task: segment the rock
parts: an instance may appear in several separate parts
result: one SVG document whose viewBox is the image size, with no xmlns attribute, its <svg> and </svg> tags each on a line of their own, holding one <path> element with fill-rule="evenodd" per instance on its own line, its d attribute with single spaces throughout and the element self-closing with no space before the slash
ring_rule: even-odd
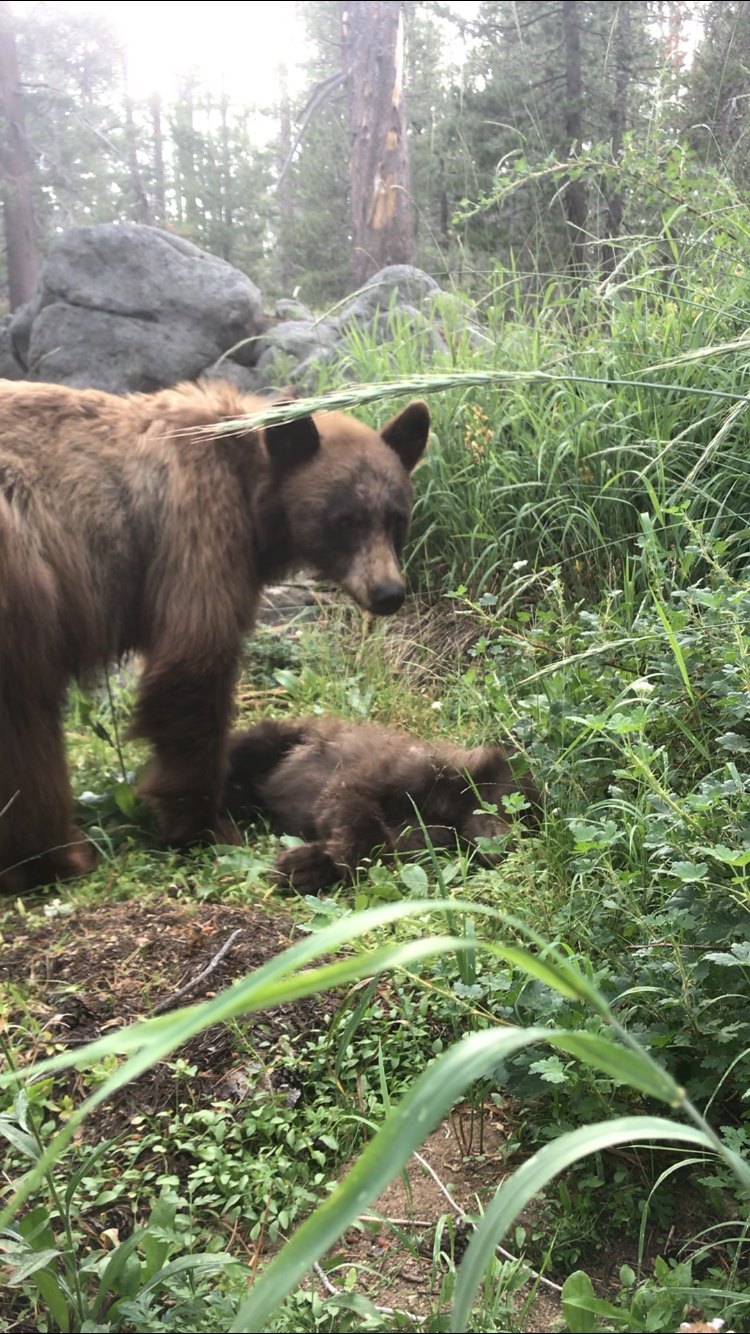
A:
<svg viewBox="0 0 750 1334">
<path fill-rule="evenodd" d="M 431 276 L 416 267 L 408 265 L 393 265 L 380 270 L 350 298 L 332 319 L 332 325 L 341 330 L 353 323 L 368 324 L 379 310 L 388 310 L 392 302 L 401 306 L 418 307 L 429 295 L 440 291 L 438 284 Z"/>
<path fill-rule="evenodd" d="M 10 340 L 14 356 L 24 370 L 28 370 L 28 354 L 32 323 L 39 311 L 41 303 L 41 298 L 38 292 L 33 299 L 17 309 L 12 316 L 8 327 Z"/>
<path fill-rule="evenodd" d="M 288 321 L 293 320 L 306 320 L 313 321 L 315 317 L 313 312 L 301 302 L 293 298 L 279 298 L 275 304 L 275 314 L 282 320 Z"/>
<path fill-rule="evenodd" d="M 200 378 L 227 381 L 244 393 L 255 394 L 260 393 L 264 380 L 257 368 L 250 368 L 240 365 L 232 359 L 225 358 L 219 362 L 212 365 L 202 371 Z"/>
<path fill-rule="evenodd" d="M 195 377 L 235 345 L 264 331 L 265 325 L 259 290 L 243 273 L 186 241 L 158 229 L 137 224 L 115 223 L 69 229 L 53 244 L 42 271 L 39 290 L 31 315 L 28 357 L 29 377 L 120 392 L 148 390 Z M 20 357 L 30 313 L 19 313 L 11 334 Z M 258 359 L 255 342 L 231 355 L 240 364 Z"/>
<path fill-rule="evenodd" d="M 332 316 L 315 319 L 308 311 L 304 317 L 287 320 L 270 329 L 262 340 L 257 369 L 266 382 L 289 383 L 313 392 L 320 371 L 333 361 L 340 360 L 342 377 L 346 378 L 343 353 L 339 349 L 350 329 L 359 324 L 374 333 L 377 341 L 383 343 L 393 340 L 393 326 L 389 311 L 394 307 L 405 314 L 412 327 L 428 338 L 433 350 L 446 350 L 447 344 L 439 329 L 439 322 L 422 311 L 428 299 L 441 295 L 441 289 L 432 277 L 414 266 L 394 265 L 382 269 L 357 291 Z M 277 303 L 277 312 L 289 310 L 294 303 L 284 301 Z"/>
<path fill-rule="evenodd" d="M 265 336 L 259 340 L 259 351 L 258 366 L 264 365 L 264 356 L 268 365 L 267 353 L 283 355 L 297 360 L 301 360 L 333 345 L 336 339 L 335 329 L 327 321 L 313 319 L 309 320 L 295 320 L 285 321 L 268 330 Z"/>
<path fill-rule="evenodd" d="M 0 325 L 0 379 L 11 380 L 23 379 L 25 374 L 25 368 L 21 366 L 14 354 L 13 344 L 10 332 L 11 318 L 7 317 Z"/>
<path fill-rule="evenodd" d="M 290 382 L 299 383 L 303 380 L 308 381 L 315 368 L 335 355 L 336 331 L 327 321 L 314 320 L 310 321 L 284 321 L 268 331 L 262 342 L 262 350 L 256 369 L 266 385 L 279 387 Z M 299 372 L 304 370 L 304 374 L 300 377 Z"/>
<path fill-rule="evenodd" d="M 179 326 L 169 327 L 133 317 L 126 319 L 106 311 L 88 310 L 58 302 L 43 307 L 33 324 L 29 354 L 28 378 L 65 384 L 80 388 L 94 387 L 116 394 L 134 391 L 149 391 L 199 376 L 208 361 L 215 360 L 215 351 L 208 343 L 201 345 L 194 334 Z"/>
</svg>

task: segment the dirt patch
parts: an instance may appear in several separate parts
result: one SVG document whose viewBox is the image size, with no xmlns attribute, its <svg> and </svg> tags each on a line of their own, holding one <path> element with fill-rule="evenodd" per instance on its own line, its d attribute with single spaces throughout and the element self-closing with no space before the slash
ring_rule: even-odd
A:
<svg viewBox="0 0 750 1334">
<path fill-rule="evenodd" d="M 81 1046 L 119 1027 L 152 1014 L 155 1009 L 188 1004 L 214 995 L 285 949 L 297 935 L 294 922 L 286 915 L 253 908 L 154 899 L 146 903 L 135 901 L 77 910 L 60 917 L 10 915 L 3 926 L 0 962 L 0 988 L 18 987 L 23 999 L 8 1002 L 8 1023 L 24 1064 L 49 1054 L 52 1044 Z M 196 1070 L 183 1084 L 186 1096 L 197 1103 L 219 1098 L 240 1097 L 248 1046 L 263 1046 L 265 1075 L 278 1090 L 284 1086 L 283 1052 L 296 1037 L 318 1032 L 331 999 L 317 997 L 278 1007 L 243 1021 L 240 1029 L 215 1024 L 180 1048 L 179 1056 Z M 167 1064 L 159 1064 L 124 1089 L 92 1118 L 98 1137 L 114 1135 L 135 1111 L 153 1114 L 174 1100 L 175 1080 Z M 235 939 L 205 980 L 181 999 L 176 994 L 209 967 L 235 932 Z M 76 1072 L 67 1076 L 72 1094 L 81 1095 Z"/>
<path fill-rule="evenodd" d="M 507 1145 L 514 1112 L 509 1101 L 506 1117 L 504 1110 L 490 1103 L 480 1113 L 465 1102 L 457 1107 L 408 1162 L 406 1172 L 395 1179 L 331 1253 L 333 1267 L 328 1269 L 329 1280 L 337 1286 L 351 1265 L 359 1270 L 357 1290 L 366 1294 L 375 1304 L 421 1316 L 436 1311 L 447 1264 L 440 1257 L 440 1250 L 460 1263 L 473 1230 L 462 1215 L 474 1215 L 489 1201 L 514 1165 L 508 1161 Z M 523 1325 L 528 1332 L 553 1330 L 560 1319 L 560 1303 L 556 1293 L 541 1286 Z M 514 1301 L 519 1309 L 530 1289 L 524 1287 Z M 519 1221 L 530 1222 L 530 1210 Z"/>
</svg>

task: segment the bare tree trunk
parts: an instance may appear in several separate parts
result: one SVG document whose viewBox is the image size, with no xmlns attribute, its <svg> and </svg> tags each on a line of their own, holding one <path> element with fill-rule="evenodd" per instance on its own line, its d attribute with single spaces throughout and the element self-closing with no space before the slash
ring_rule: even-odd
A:
<svg viewBox="0 0 750 1334">
<path fill-rule="evenodd" d="M 232 230 L 234 218 L 232 168 L 228 113 L 229 107 L 229 100 L 222 86 L 219 109 L 221 124 L 220 194 L 217 204 L 217 210 L 221 223 L 221 257 L 230 263 L 232 257 Z"/>
<path fill-rule="evenodd" d="M 351 144 L 350 173 L 351 207 L 355 278 L 360 283 L 386 264 L 411 262 L 413 250 L 413 225 L 403 79 L 404 57 L 404 17 L 402 4 L 380 0 L 339 0 L 342 31 L 343 69 L 346 76 Z"/>
<path fill-rule="evenodd" d="M 0 3 L 0 103 L 4 123 L 2 143 L 0 147 L 0 169 L 2 176 L 2 198 L 10 306 L 13 311 L 31 298 L 35 289 L 41 265 L 31 183 L 32 164 L 25 129 L 24 112 L 10 3 Z"/>
<path fill-rule="evenodd" d="M 562 0 L 562 13 L 565 59 L 566 95 L 565 126 L 568 149 L 575 143 L 580 147 L 582 140 L 582 118 L 581 114 L 583 93 L 580 34 L 580 14 L 578 0 Z M 564 201 L 570 236 L 570 268 L 578 277 L 582 276 L 585 270 L 585 261 L 587 202 L 586 189 L 582 179 L 569 179 L 565 190 Z"/>
<path fill-rule="evenodd" d="M 133 113 L 133 101 L 127 94 L 125 100 L 126 137 L 128 168 L 133 199 L 131 212 L 133 221 L 143 224 L 151 224 L 152 220 L 148 198 L 144 186 L 137 154 L 137 136 Z"/>
<path fill-rule="evenodd" d="M 181 198 L 181 220 L 190 231 L 195 239 L 199 233 L 200 221 L 197 194 L 194 116 L 194 98 L 195 84 L 193 78 L 187 78 L 182 83 L 178 93 L 179 104 L 176 121 L 173 127 L 173 137 L 176 148 L 176 170 Z"/>
<path fill-rule="evenodd" d="M 627 120 L 627 96 L 629 63 L 632 58 L 632 30 L 629 4 L 621 0 L 616 9 L 616 25 L 613 43 L 615 70 L 615 90 L 612 108 L 612 151 L 614 163 L 619 163 L 622 154 L 624 130 Z M 605 218 L 606 236 L 614 241 L 621 233 L 624 204 L 622 191 L 616 179 L 612 178 L 609 182 Z M 602 247 L 602 267 L 605 274 L 612 274 L 616 263 L 616 252 L 612 245 L 605 242 Z"/>
<path fill-rule="evenodd" d="M 279 80 L 281 91 L 279 110 L 279 138 L 278 145 L 281 176 L 279 182 L 280 246 L 280 262 L 281 290 L 284 295 L 291 295 L 293 288 L 293 274 L 290 247 L 294 209 L 291 177 L 289 171 L 283 170 L 285 164 L 289 162 L 292 151 L 292 127 L 287 68 L 282 64 L 279 69 Z"/>
<path fill-rule="evenodd" d="M 149 102 L 153 131 L 153 174 L 154 208 L 155 220 L 162 225 L 166 219 L 166 198 L 163 147 L 163 136 L 161 116 L 161 102 L 160 95 L 156 92 Z"/>
</svg>

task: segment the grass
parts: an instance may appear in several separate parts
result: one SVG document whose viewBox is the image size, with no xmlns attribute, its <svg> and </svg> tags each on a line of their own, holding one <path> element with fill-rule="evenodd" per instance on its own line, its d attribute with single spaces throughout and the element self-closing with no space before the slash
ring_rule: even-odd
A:
<svg viewBox="0 0 750 1334">
<path fill-rule="evenodd" d="M 363 382 L 379 421 L 408 393 L 433 385 L 434 442 L 419 472 L 409 578 L 427 597 L 402 623 L 367 628 L 350 608 L 336 607 L 297 640 L 259 631 L 239 691 L 242 718 L 317 710 L 396 723 L 419 733 L 514 743 L 546 783 L 546 816 L 537 834 L 513 837 L 501 868 L 479 871 L 458 855 L 394 868 L 363 866 L 354 890 L 282 905 L 297 925 L 296 945 L 201 1007 L 102 1035 L 83 1073 L 65 1073 L 84 1059 L 53 1027 L 34 980 L 20 976 L 6 989 L 7 1055 L 17 1063 L 50 1058 L 32 1083 L 8 1076 L 0 1129 L 9 1143 L 7 1178 L 25 1197 L 4 1238 L 14 1316 L 51 1329 L 279 1329 L 448 1328 L 487 1329 L 520 1328 L 537 1273 L 559 1288 L 557 1310 L 567 1329 L 674 1329 L 692 1308 L 744 1328 L 750 1319 L 747 1236 L 750 1055 L 748 915 L 750 851 L 750 568 L 745 397 L 747 299 L 744 269 L 727 245 L 708 246 L 709 224 L 682 238 L 679 268 L 655 263 L 664 241 L 632 243 L 612 281 L 572 297 L 555 281 L 531 304 L 519 275 L 500 273 L 481 308 L 481 342 L 463 320 L 439 351 L 394 312 L 389 344 L 353 334 L 334 389 L 342 402 L 360 401 Z M 277 842 L 262 829 L 241 849 L 206 849 L 181 858 L 158 852 L 133 786 L 145 752 L 122 739 L 134 685 L 126 674 L 94 698 L 73 695 L 67 731 L 75 787 L 102 862 L 87 880 L 3 914 L 4 942 L 58 920 L 61 941 L 73 907 L 102 920 L 113 904 L 172 905 L 201 931 L 211 913 L 252 908 L 276 920 L 281 910 L 265 879 Z M 434 1291 L 414 1310 L 365 1257 L 349 1264 L 342 1236 L 424 1136 L 458 1098 L 479 1122 L 503 1109 L 506 1160 L 490 1166 L 495 1186 L 470 1213 L 478 1227 L 462 1260 L 455 1221 L 435 1232 Z M 179 1044 L 222 1020 L 236 1058 L 258 1086 L 237 1105 L 201 1084 L 209 1058 Z M 138 1108 L 99 1144 L 96 1130 L 115 1085 L 159 1062 L 171 1064 L 168 1105 Z M 261 1042 L 248 1016 L 334 989 L 307 1030 Z M 623 1250 L 619 1281 L 604 1283 L 599 1262 L 602 1243 Z M 401 1255 L 418 1255 L 417 1233 L 395 1222 L 390 1232 Z M 262 1070 L 282 1068 L 300 1103 L 263 1082 Z M 144 1011 L 170 981 L 161 973 L 142 984 Z M 87 1137 L 76 1131 L 84 1097 L 94 1099 Z M 325 1277 L 294 1286 L 317 1260 Z M 494 1254 L 501 1236 L 513 1259 Z"/>
</svg>

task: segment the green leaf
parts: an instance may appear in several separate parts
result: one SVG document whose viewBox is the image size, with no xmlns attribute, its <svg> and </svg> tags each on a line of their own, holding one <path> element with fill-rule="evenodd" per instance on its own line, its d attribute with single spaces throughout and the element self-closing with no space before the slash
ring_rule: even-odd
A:
<svg viewBox="0 0 750 1334">
<path fill-rule="evenodd" d="M 33 1161 L 37 1161 L 40 1152 L 37 1143 L 33 1137 L 12 1121 L 0 1118 L 0 1133 L 20 1152 Z"/>
<path fill-rule="evenodd" d="M 635 1052 L 604 1036 L 583 1032 L 566 1031 L 555 1034 L 552 1040 L 554 1046 L 567 1052 L 585 1063 L 642 1092 L 674 1107 L 679 1106 L 684 1099 L 684 1090 L 644 1052 Z"/>
<path fill-rule="evenodd" d="M 531 1072 L 539 1074 L 541 1078 L 547 1082 L 558 1085 L 568 1082 L 564 1064 L 558 1056 L 552 1055 L 533 1062 L 530 1067 Z"/>
<path fill-rule="evenodd" d="M 413 893 L 423 895 L 427 893 L 429 885 L 428 877 L 423 867 L 417 864 L 410 864 L 402 868 L 400 874 L 400 878 L 402 882 L 409 891 Z"/>
<path fill-rule="evenodd" d="M 68 1334 L 71 1328 L 71 1309 L 72 1303 L 59 1283 L 55 1273 L 47 1269 L 37 1270 L 32 1279 L 61 1333 Z"/>
<path fill-rule="evenodd" d="M 708 868 L 706 863 L 694 863 L 686 861 L 678 861 L 669 865 L 669 872 L 686 883 L 702 880 L 706 875 Z"/>
<path fill-rule="evenodd" d="M 194 1255 L 182 1256 L 170 1262 L 140 1287 L 138 1294 L 142 1295 L 161 1286 L 169 1281 L 174 1275 L 192 1272 L 205 1276 L 217 1273 L 229 1266 L 237 1263 L 234 1257 L 226 1253 L 198 1253 Z"/>
<path fill-rule="evenodd" d="M 583 1271 L 576 1271 L 565 1280 L 562 1291 L 562 1307 L 564 1317 L 571 1334 L 593 1334 L 597 1327 L 596 1316 L 602 1316 L 617 1324 L 627 1325 L 631 1317 L 607 1301 L 596 1297 L 589 1276 Z"/>
<path fill-rule="evenodd" d="M 722 843 L 711 846 L 703 846 L 698 850 L 705 855 L 708 855 L 721 862 L 728 865 L 743 868 L 750 864 L 750 849 L 731 849 Z"/>
<path fill-rule="evenodd" d="M 101 1314 L 105 1300 L 110 1293 L 116 1290 L 125 1271 L 128 1260 L 135 1250 L 144 1234 L 145 1228 L 136 1230 L 127 1238 L 118 1245 L 103 1269 L 93 1306 L 93 1314 L 95 1318 Z"/>
<path fill-rule="evenodd" d="M 7 1280 L 9 1286 L 19 1286 L 38 1270 L 46 1267 L 61 1254 L 58 1248 L 50 1248 L 40 1251 L 31 1253 L 26 1259 L 13 1268 L 11 1275 Z"/>
<path fill-rule="evenodd" d="M 568 1277 L 563 1285 L 561 1301 L 563 1316 L 571 1334 L 592 1334 L 596 1327 L 596 1320 L 594 1314 L 590 1313 L 586 1305 L 594 1296 L 592 1283 L 588 1275 L 583 1271 L 576 1271 Z M 572 1305 L 574 1299 L 576 1304 Z"/>
<path fill-rule="evenodd" d="M 139 800 L 135 787 L 131 784 L 123 781 L 117 784 L 114 790 L 114 798 L 116 806 L 128 819 L 136 819 L 139 809 Z"/>
</svg>

